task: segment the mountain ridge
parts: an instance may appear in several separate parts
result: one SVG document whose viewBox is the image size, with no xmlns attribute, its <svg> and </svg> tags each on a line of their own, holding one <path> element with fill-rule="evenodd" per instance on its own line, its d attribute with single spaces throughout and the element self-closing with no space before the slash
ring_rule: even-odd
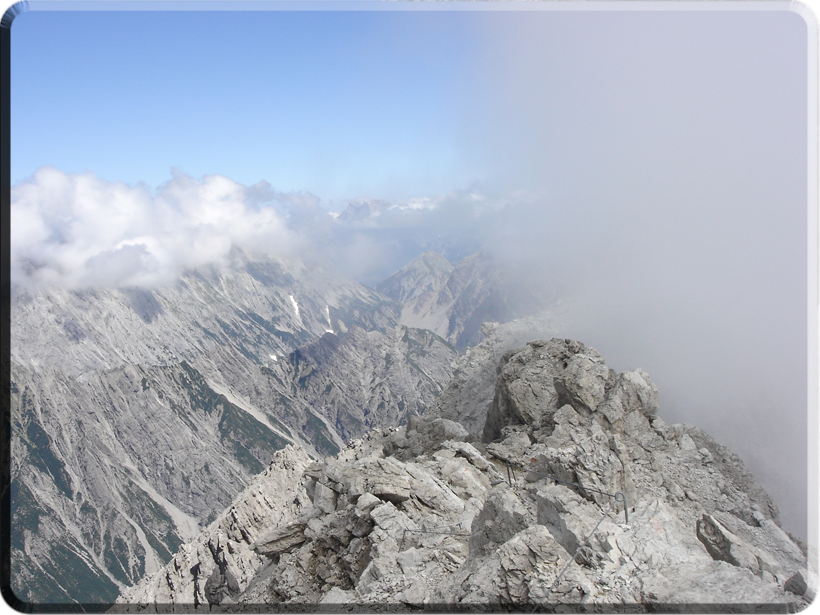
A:
<svg viewBox="0 0 820 615">
<path fill-rule="evenodd" d="M 276 259 L 235 251 L 231 268 L 207 267 L 185 273 L 176 285 L 156 289 L 14 290 L 12 298 L 11 407 L 12 443 L 12 578 L 15 595 L 32 604 L 60 604 L 72 609 L 110 603 L 121 589 L 167 561 L 175 549 L 213 519 L 250 480 L 265 468 L 272 454 L 291 443 L 298 443 L 317 457 L 338 452 L 350 438 L 428 407 L 449 378 L 449 366 L 458 352 L 441 339 L 398 325 L 396 304 L 353 280 L 345 280 L 294 259 Z M 307 358 L 311 348 L 327 351 L 320 364 Z M 324 391 L 333 379 L 359 385 Z M 424 354 L 413 348 L 413 338 L 429 342 Z M 314 389 L 312 381 L 323 381 L 321 390 Z M 378 358 L 390 354 L 391 366 Z"/>
<path fill-rule="evenodd" d="M 248 495 L 243 495 L 195 540 L 183 547 L 164 570 L 148 577 L 122 595 L 111 612 L 166 611 L 219 607 L 222 612 L 294 611 L 337 612 L 520 610 L 571 608 L 628 610 L 632 612 L 793 612 L 805 607 L 816 593 L 816 573 L 800 546 L 777 526 L 777 507 L 737 457 L 694 426 L 665 424 L 659 415 L 659 392 L 643 369 L 616 374 L 595 350 L 573 340 L 539 340 L 505 353 L 500 362 L 494 395 L 479 442 L 458 422 L 439 416 L 413 417 L 404 427 L 374 430 L 333 457 L 313 463 L 292 446 L 282 452 Z M 285 462 L 299 496 L 279 497 L 264 485 Z M 195 568 L 203 578 L 216 579 L 230 571 L 237 583 L 221 593 L 203 594 L 190 570 Z M 261 497 L 272 511 L 284 511 L 274 523 L 248 515 Z"/>
</svg>

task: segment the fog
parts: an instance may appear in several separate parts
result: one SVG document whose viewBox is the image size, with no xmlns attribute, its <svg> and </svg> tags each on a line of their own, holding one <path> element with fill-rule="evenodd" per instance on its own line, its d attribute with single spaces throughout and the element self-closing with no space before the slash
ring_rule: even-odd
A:
<svg viewBox="0 0 820 615">
<path fill-rule="evenodd" d="M 171 283 L 186 267 L 223 262 L 233 246 L 317 260 L 372 286 L 427 248 L 439 251 L 454 262 L 480 248 L 493 252 L 502 264 L 530 274 L 532 283 L 555 291 L 572 314 L 563 333 L 598 349 L 615 370 L 645 368 L 661 391 L 661 415 L 666 421 L 695 423 L 739 454 L 779 504 L 784 528 L 806 538 L 807 518 L 807 392 L 817 376 L 808 372 L 810 279 L 809 212 L 807 52 L 806 24 L 800 14 L 787 12 L 543 12 L 516 19 L 516 12 L 494 14 L 492 20 L 469 14 L 478 51 L 451 89 L 456 92 L 452 146 L 462 180 L 446 192 L 431 190 L 422 177 L 400 176 L 401 190 L 391 190 L 389 181 L 331 202 L 310 184 L 293 191 L 213 174 L 194 177 L 177 170 L 160 186 L 118 183 L 107 178 L 44 167 L 12 188 L 12 280 L 20 284 L 66 286 L 151 286 Z M 415 197 L 397 196 L 418 179 Z"/>
<path fill-rule="evenodd" d="M 807 258 L 800 215 L 761 205 L 734 219 L 731 212 L 692 207 L 649 212 L 620 211 L 596 220 L 585 206 L 573 211 L 533 194 L 483 195 L 475 189 L 452 193 L 421 203 L 370 203 L 369 215 L 332 215 L 309 193 L 284 195 L 263 184 L 246 187 L 218 175 L 197 180 L 179 173 L 156 191 L 112 183 L 89 174 L 71 175 L 43 168 L 28 182 L 13 188 L 13 279 L 16 283 L 81 288 L 88 286 L 152 286 L 170 283 L 187 267 L 222 262 L 234 246 L 316 260 L 372 285 L 425 249 L 438 249 L 454 261 L 480 248 L 493 252 L 504 266 L 527 271 L 533 283 L 556 292 L 572 315 L 563 334 L 597 348 L 617 371 L 644 367 L 660 388 L 664 420 L 696 423 L 740 454 L 780 504 L 784 527 L 805 537 L 806 431 Z"/>
</svg>

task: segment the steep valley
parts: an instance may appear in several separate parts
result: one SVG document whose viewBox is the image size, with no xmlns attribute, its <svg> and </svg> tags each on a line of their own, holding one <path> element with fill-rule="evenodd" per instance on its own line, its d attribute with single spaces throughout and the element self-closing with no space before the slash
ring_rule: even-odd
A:
<svg viewBox="0 0 820 615">
<path fill-rule="evenodd" d="M 410 414 L 424 412 L 450 379 L 457 351 L 434 333 L 404 327 L 397 322 L 398 306 L 355 282 L 340 280 L 299 262 L 255 257 L 239 253 L 229 271 L 209 267 L 187 273 L 174 287 L 150 290 L 18 291 L 12 302 L 11 422 L 12 573 L 14 595 L 26 603 L 94 611 L 113 601 L 122 589 L 159 568 L 181 544 L 213 519 L 268 463 L 274 452 L 296 442 L 317 459 L 336 452 L 371 428 L 398 424 Z"/>
<path fill-rule="evenodd" d="M 596 350 L 575 340 L 535 340 L 502 354 L 479 438 L 449 416 L 458 415 L 472 389 L 452 383 L 432 413 L 412 418 L 402 427 L 372 430 L 334 456 L 313 462 L 298 446 L 276 452 L 270 465 L 203 532 L 180 548 L 166 567 L 125 591 L 110 612 L 622 612 L 798 612 L 817 596 L 816 555 L 779 527 L 777 506 L 735 454 L 693 425 L 666 423 L 660 415 L 659 391 L 644 369 L 615 373 Z"/>
</svg>

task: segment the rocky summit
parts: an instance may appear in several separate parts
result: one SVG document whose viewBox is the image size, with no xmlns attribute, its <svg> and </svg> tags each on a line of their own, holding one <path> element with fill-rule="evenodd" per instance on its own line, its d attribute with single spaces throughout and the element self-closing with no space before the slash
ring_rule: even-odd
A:
<svg viewBox="0 0 820 615">
<path fill-rule="evenodd" d="M 615 373 L 596 350 L 571 340 L 533 341 L 504 354 L 498 362 L 495 389 L 481 429 L 468 429 L 450 417 L 463 412 L 470 387 L 450 388 L 433 413 L 412 417 L 403 427 L 374 429 L 333 456 L 316 463 L 296 444 L 275 452 L 270 465 L 196 538 L 182 545 L 167 565 L 122 593 L 113 612 L 368 612 L 461 611 L 796 612 L 816 596 L 816 572 L 808 563 L 806 548 L 779 527 L 777 506 L 735 455 L 694 425 L 664 423 L 658 390 L 644 370 Z"/>
<path fill-rule="evenodd" d="M 29 605 L 76 610 L 111 604 L 122 591 L 167 563 L 180 546 L 216 518 L 270 461 L 274 452 L 294 442 L 316 458 L 338 453 L 350 441 L 377 427 L 392 427 L 430 406 L 451 378 L 450 366 L 460 353 L 434 333 L 400 325 L 398 305 L 368 288 L 296 259 L 254 255 L 237 251 L 225 267 L 205 266 L 185 272 L 174 284 L 154 289 L 13 289 L 11 304 L 10 430 L 11 587 L 15 597 Z"/>
</svg>

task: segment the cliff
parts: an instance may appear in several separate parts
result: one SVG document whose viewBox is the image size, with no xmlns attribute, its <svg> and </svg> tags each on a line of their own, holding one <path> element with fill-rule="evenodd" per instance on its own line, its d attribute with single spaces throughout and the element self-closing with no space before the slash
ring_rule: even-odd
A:
<svg viewBox="0 0 820 615">
<path fill-rule="evenodd" d="M 535 341 L 504 354 L 499 362 L 493 399 L 486 411 L 481 441 L 448 417 L 448 406 L 440 404 L 437 415 L 412 417 L 405 427 L 374 430 L 324 462 L 311 462 L 294 446 L 278 452 L 271 466 L 213 524 L 176 554 L 170 564 L 123 593 L 113 611 L 404 611 L 562 609 L 699 612 L 795 612 L 813 600 L 817 579 L 802 547 L 779 528 L 777 507 L 736 456 L 693 425 L 666 425 L 660 416 L 660 393 L 643 369 L 617 374 L 595 350 L 573 340 Z"/>
</svg>

